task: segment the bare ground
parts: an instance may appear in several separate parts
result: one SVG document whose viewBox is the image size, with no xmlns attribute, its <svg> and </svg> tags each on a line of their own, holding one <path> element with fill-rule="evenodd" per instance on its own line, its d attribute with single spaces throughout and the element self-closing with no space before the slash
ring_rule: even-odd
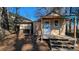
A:
<svg viewBox="0 0 79 59">
<path fill-rule="evenodd" d="M 25 38 L 24 33 L 20 32 L 18 36 L 18 39 L 16 34 L 9 33 L 11 32 L 6 31 L 5 35 L 6 34 L 5 38 L 4 36 L 4 39 L 1 40 L 0 43 L 0 51 L 48 51 L 50 50 L 49 46 L 47 42 L 43 40 L 44 41 L 38 40 L 34 41 L 37 43 L 30 42 L 29 38 L 28 40 L 26 39 Z M 78 45 L 75 50 L 75 51 L 79 51 L 79 41 L 78 39 L 77 44 Z M 17 40 L 19 41 L 17 43 L 16 39 Z M 33 40 L 33 39 L 32 38 L 32 40 Z M 35 47 L 35 45 L 36 45 L 36 46 Z M 17 49 L 18 49 L 19 50 L 17 50 Z"/>
<path fill-rule="evenodd" d="M 24 33 L 19 33 L 18 38 L 18 43 L 16 42 L 17 38 L 17 35 L 16 34 L 12 34 L 7 31 L 6 34 L 5 38 L 0 41 L 0 51 L 33 51 L 34 47 L 32 43 L 28 42 L 27 41 L 25 38 Z M 48 44 L 44 41 L 41 42 L 41 41 L 37 42 L 36 41 L 37 47 L 39 49 L 35 49 L 37 52 L 37 50 L 42 51 L 48 51 L 49 49 L 49 48 Z M 19 48 L 18 49 L 18 50 L 15 49 Z M 16 47 L 16 45 L 17 45 L 17 46 Z"/>
<path fill-rule="evenodd" d="M 79 39 L 77 42 L 77 46 L 75 50 L 75 51 L 79 51 Z"/>
</svg>

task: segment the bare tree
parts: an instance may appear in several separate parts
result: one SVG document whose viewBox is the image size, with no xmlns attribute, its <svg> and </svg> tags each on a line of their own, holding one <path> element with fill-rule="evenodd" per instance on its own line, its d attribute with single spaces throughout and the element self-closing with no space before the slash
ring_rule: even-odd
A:
<svg viewBox="0 0 79 59">
<path fill-rule="evenodd" d="M 47 7 L 37 7 L 36 10 L 35 16 L 39 18 L 48 14 L 53 10 L 53 8 Z"/>
<path fill-rule="evenodd" d="M 18 31 L 17 26 L 17 25 L 19 22 L 19 16 L 18 18 L 19 12 L 17 11 L 21 8 L 17 7 L 15 8 L 16 12 L 15 15 L 16 13 L 14 23 L 14 29 L 16 33 Z"/>
<path fill-rule="evenodd" d="M 9 30 L 9 25 L 7 12 L 7 7 L 2 7 L 3 11 L 2 12 L 2 21 L 3 19 L 2 27 L 7 30 Z"/>
<path fill-rule="evenodd" d="M 60 11 L 65 8 L 64 7 L 38 7 L 36 10 L 36 15 L 35 13 L 36 17 L 38 17 L 39 18 L 43 16 L 48 15 L 52 13 L 56 13 L 61 15 L 62 12 Z M 65 10 L 64 9 L 64 11 L 65 11 Z"/>
</svg>

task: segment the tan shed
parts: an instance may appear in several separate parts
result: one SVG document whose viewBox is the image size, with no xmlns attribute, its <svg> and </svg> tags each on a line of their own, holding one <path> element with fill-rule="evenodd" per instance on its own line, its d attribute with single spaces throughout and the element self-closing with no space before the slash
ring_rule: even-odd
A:
<svg viewBox="0 0 79 59">
<path fill-rule="evenodd" d="M 66 23 L 64 18 L 61 18 L 63 17 L 57 14 L 52 14 L 54 15 L 50 15 L 42 17 L 40 21 L 37 22 L 37 24 L 40 23 L 40 25 L 37 25 L 38 29 L 38 35 L 40 30 L 41 32 L 41 34 L 43 38 L 50 38 L 50 36 L 57 35 L 65 35 L 65 30 L 66 26 L 65 28 Z"/>
</svg>

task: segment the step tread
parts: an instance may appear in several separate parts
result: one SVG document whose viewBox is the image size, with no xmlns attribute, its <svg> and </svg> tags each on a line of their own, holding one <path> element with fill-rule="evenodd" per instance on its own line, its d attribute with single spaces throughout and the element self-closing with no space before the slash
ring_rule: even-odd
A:
<svg viewBox="0 0 79 59">
<path fill-rule="evenodd" d="M 68 50 L 73 51 L 73 49 L 67 49 L 63 48 L 55 49 L 57 48 L 52 48 L 51 51 L 70 51 Z"/>
<path fill-rule="evenodd" d="M 74 45 L 74 43 L 70 42 L 50 42 L 50 44 L 65 44 Z"/>
<path fill-rule="evenodd" d="M 50 45 L 53 46 L 69 46 L 67 45 Z M 70 47 L 75 47 L 72 45 L 70 45 Z"/>
<path fill-rule="evenodd" d="M 72 49 L 74 49 L 74 41 L 66 40 L 54 39 L 56 40 L 52 39 L 54 40 L 50 40 L 51 50 L 54 51 L 64 51 Z"/>
</svg>

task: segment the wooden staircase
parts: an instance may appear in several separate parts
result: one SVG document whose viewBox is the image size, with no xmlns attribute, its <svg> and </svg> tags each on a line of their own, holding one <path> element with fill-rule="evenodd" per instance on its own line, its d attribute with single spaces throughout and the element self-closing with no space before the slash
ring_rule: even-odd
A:
<svg viewBox="0 0 79 59">
<path fill-rule="evenodd" d="M 75 47 L 75 39 L 70 37 L 69 40 L 66 35 L 65 38 L 61 37 L 61 38 L 60 37 L 59 35 L 56 40 L 56 37 L 52 39 L 50 39 L 50 44 L 52 52 L 53 51 L 73 51 Z M 57 39 L 59 38 L 60 38 L 60 39 Z"/>
</svg>

